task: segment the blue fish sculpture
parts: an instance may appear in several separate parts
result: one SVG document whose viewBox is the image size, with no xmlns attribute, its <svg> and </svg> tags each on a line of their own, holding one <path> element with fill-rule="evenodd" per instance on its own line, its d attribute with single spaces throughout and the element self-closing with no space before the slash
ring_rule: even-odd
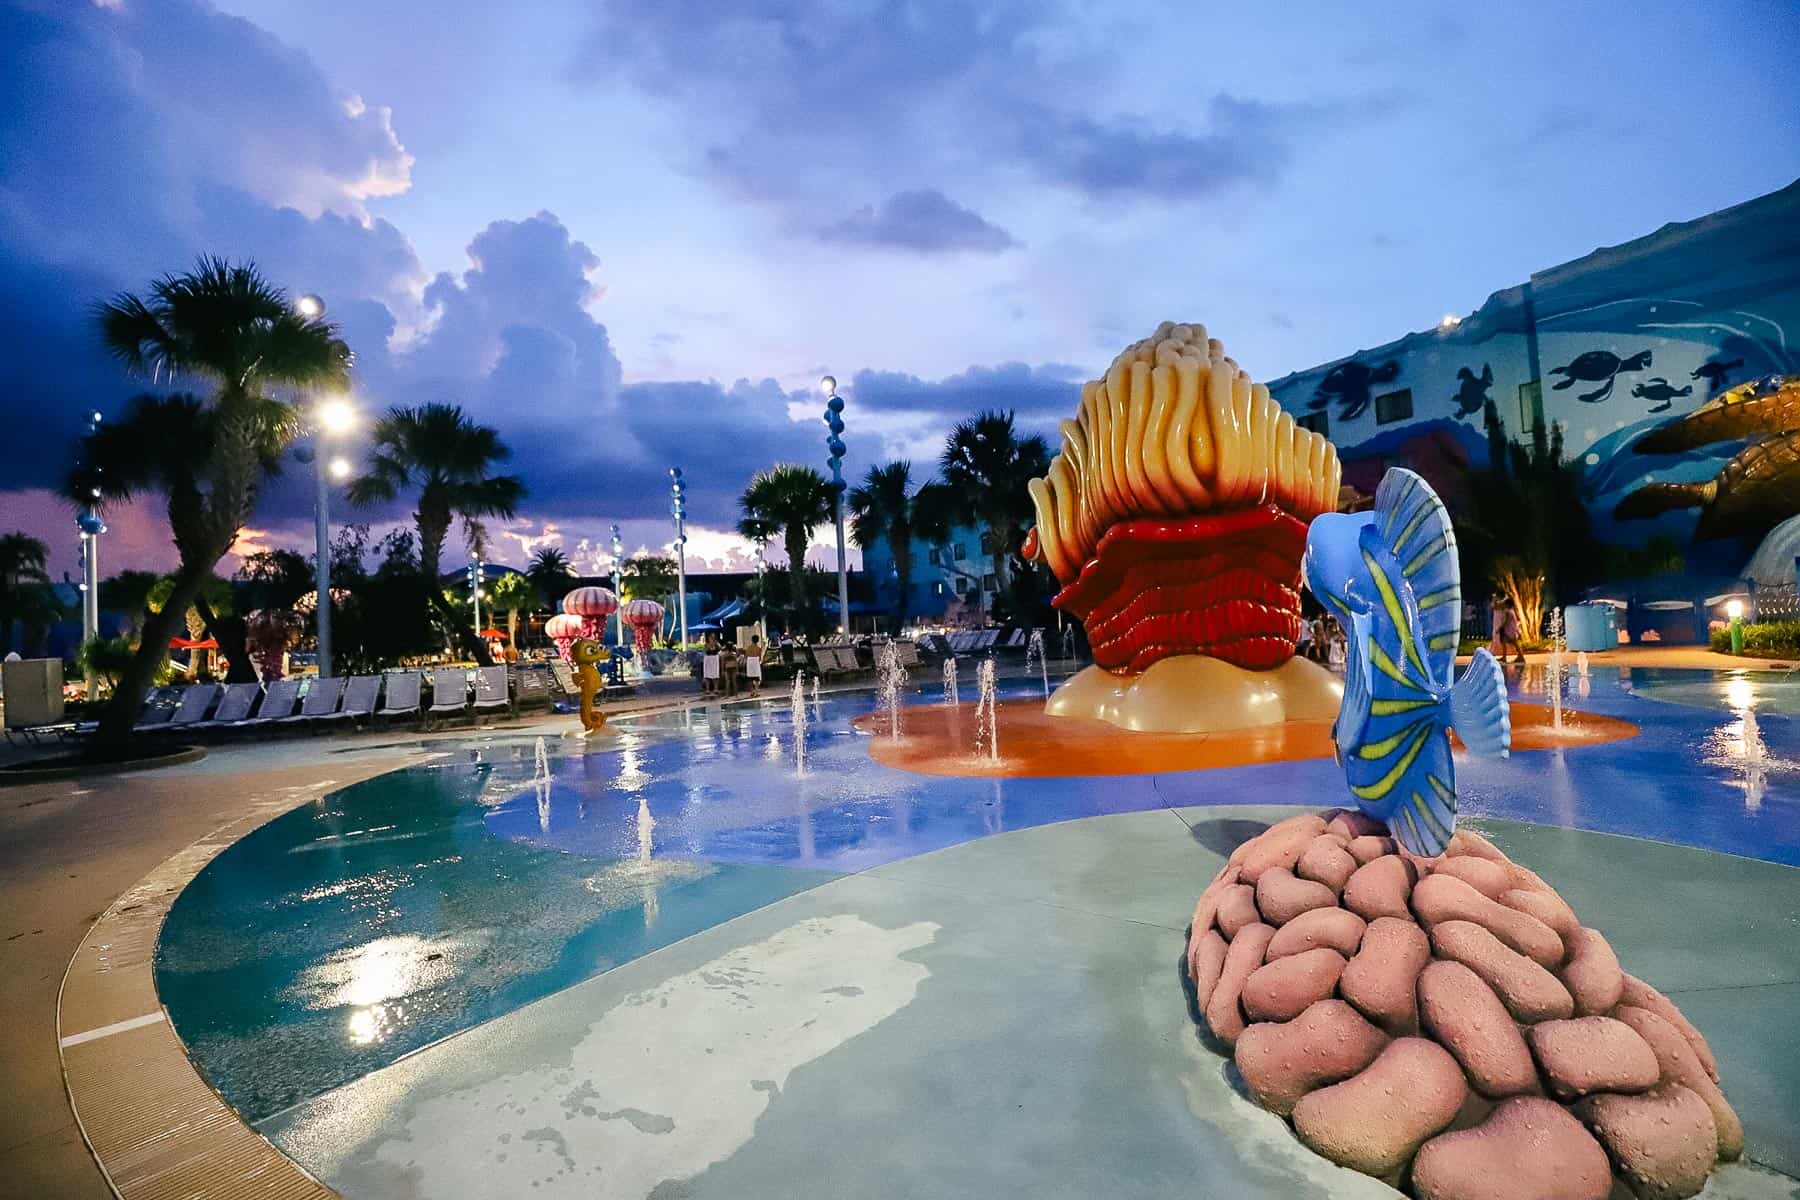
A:
<svg viewBox="0 0 1800 1200">
<path fill-rule="evenodd" d="M 1458 562 L 1450 516 L 1438 496 L 1419 475 L 1391 467 L 1378 485 L 1373 512 L 1320 515 L 1309 526 L 1303 569 L 1307 586 L 1345 628 L 1348 646 L 1344 695 L 1333 735 L 1350 790 L 1361 812 L 1385 823 L 1398 843 L 1416 855 L 1442 854 L 1455 829 L 1457 806 L 1449 730 L 1454 729 L 1471 752 L 1504 758 L 1510 750 L 1510 717 L 1502 668 L 1485 648 L 1477 650 L 1469 670 L 1452 682 L 1463 614 Z"/>
</svg>

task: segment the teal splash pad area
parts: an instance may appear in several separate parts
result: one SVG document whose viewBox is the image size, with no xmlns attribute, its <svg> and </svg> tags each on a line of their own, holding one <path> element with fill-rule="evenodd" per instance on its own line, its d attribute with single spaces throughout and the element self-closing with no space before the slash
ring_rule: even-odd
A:
<svg viewBox="0 0 1800 1200">
<path fill-rule="evenodd" d="M 1386 1186 L 1320 1160 L 1238 1091 L 1229 1062 L 1200 1040 L 1178 977 L 1185 921 L 1196 889 L 1237 841 L 1295 809 L 1231 806 L 1129 813 L 1022 830 L 871 869 L 782 900 L 432 1047 L 259 1125 L 276 1144 L 347 1196 L 889 1197 L 958 1195 L 1392 1197 Z M 1800 870 L 1631 839 L 1489 821 L 1483 828 L 1508 852 L 1553 874 L 1582 914 L 1607 932 L 1625 963 L 1667 989 L 1712 1040 L 1756 1162 L 1720 1168 L 1705 1195 L 1764 1198 L 1800 1194 L 1785 1172 L 1800 1172 L 1800 987 L 1789 922 L 1745 918 L 1746 890 L 1770 911 L 1800 912 Z M 1663 893 L 1654 910 L 1645 902 L 1650 880 Z"/>
<path fill-rule="evenodd" d="M 1033 1121 L 1005 1135 L 1043 1159 L 1032 1187 L 1073 1196 L 1111 1170 L 1146 1194 L 1213 1159 L 1245 1159 L 1216 1177 L 1274 1195 L 1355 1193 L 1284 1191 L 1253 1163 L 1298 1152 L 1296 1189 L 1325 1167 L 1232 1090 L 1225 1060 L 1196 1042 L 1176 970 L 1195 896 L 1231 848 L 1292 808 L 1242 809 L 1244 800 L 1273 796 L 1322 807 L 1342 796 L 1342 778 L 1329 759 L 1108 778 L 978 779 L 924 776 L 880 766 L 852 722 L 873 700 L 851 693 L 809 705 L 802 737 L 785 698 L 626 719 L 600 744 L 549 739 L 541 766 L 530 737 L 470 737 L 434 763 L 367 782 L 285 815 L 224 851 L 175 902 L 158 948 L 157 986 L 193 1061 L 233 1106 L 348 1195 L 508 1195 L 527 1184 L 522 1164 L 564 1142 L 531 1194 L 689 1194 L 789 1195 L 775 1181 L 831 1152 L 785 1124 L 792 1111 L 861 1146 L 886 1122 L 913 1122 L 962 1156 L 980 1156 L 972 1134 L 945 1127 Z M 1798 1079 L 1800 890 L 1800 732 L 1779 710 L 1656 697 L 1645 672 L 1594 671 L 1567 703 L 1634 722 L 1637 738 L 1520 754 L 1464 773 L 1464 809 L 1612 939 L 1628 969 L 1670 993 L 1714 1043 L 1758 1162 L 1800 1172 Z M 481 1122 L 429 1105 L 506 1073 L 500 1047 L 528 1046 L 551 1062 L 561 1041 L 562 1074 L 513 1083 L 495 1115 L 553 1091 L 566 1120 L 536 1122 L 489 1145 Z M 736 1104 L 741 1084 L 758 1104 L 735 1150 L 673 1134 L 709 1122 L 668 1079 Z M 982 1162 L 941 1180 L 918 1134 L 884 1194 L 952 1194 L 997 1185 Z M 480 1146 L 481 1173 L 457 1185 L 432 1175 L 432 1141 Z M 771 1036 L 806 1053 L 753 1054 L 719 1074 L 721 1046 L 755 1047 Z M 865 1058 L 898 1022 L 916 1045 Z M 1516 697 L 1542 702 L 1543 677 L 1514 678 Z M 582 1057 L 584 1030 L 600 1022 L 604 1056 Z M 834 1079 L 824 1093 L 797 1093 L 786 1080 Z M 863 1186 L 842 1163 L 820 1187 Z M 1091 1125 L 1139 1155 L 1092 1144 Z M 767 1182 L 733 1174 L 766 1158 Z M 1726 690 L 1729 677 L 1668 681 Z M 1267 1136 L 1234 1141 L 1241 1117 Z M 1742 1171 L 1713 1186 L 1763 1186 Z M 1084 1084 L 1041 1077 L 1059 1063 Z M 650 1065 L 627 1071 L 624 1046 Z"/>
</svg>

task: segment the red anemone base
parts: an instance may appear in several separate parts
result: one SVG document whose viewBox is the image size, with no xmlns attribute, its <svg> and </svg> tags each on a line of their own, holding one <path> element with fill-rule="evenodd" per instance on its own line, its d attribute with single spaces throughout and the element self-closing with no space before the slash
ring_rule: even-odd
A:
<svg viewBox="0 0 1800 1200">
<path fill-rule="evenodd" d="M 1257 507 L 1174 520 L 1141 520 L 1116 524 L 1104 535 L 1077 580 L 1063 589 L 1052 603 L 1084 622 L 1097 666 L 1116 673 L 1140 673 L 1160 659 L 1181 655 L 1206 655 L 1253 671 L 1273 668 L 1292 658 L 1300 631 L 1300 561 L 1305 547 L 1306 525 L 1273 503 Z"/>
</svg>

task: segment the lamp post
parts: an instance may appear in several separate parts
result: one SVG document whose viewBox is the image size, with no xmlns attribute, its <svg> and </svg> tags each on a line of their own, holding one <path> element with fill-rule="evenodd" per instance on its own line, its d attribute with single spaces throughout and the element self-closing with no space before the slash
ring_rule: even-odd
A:
<svg viewBox="0 0 1800 1200">
<path fill-rule="evenodd" d="M 480 603 L 484 593 L 482 587 L 484 572 L 484 562 L 478 557 L 471 559 L 469 571 L 474 628 L 478 640 L 483 628 Z"/>
<path fill-rule="evenodd" d="M 319 678 L 330 678 L 333 670 L 330 587 L 329 504 L 330 483 L 346 479 L 351 471 L 351 464 L 342 457 L 326 458 L 325 438 L 345 434 L 355 425 L 355 411 L 344 397 L 328 397 L 315 404 L 313 416 L 315 484 L 315 570 L 318 667 Z"/>
<path fill-rule="evenodd" d="M 845 408 L 844 400 L 836 394 L 836 379 L 828 375 L 820 379 L 820 389 L 827 399 L 823 419 L 830 432 L 826 442 L 830 454 L 827 462 L 831 468 L 836 537 L 838 584 L 838 598 L 840 610 L 839 632 L 845 635 L 849 633 L 850 619 L 848 595 L 846 546 L 843 503 L 846 486 L 841 473 L 842 461 L 846 448 L 841 436 L 845 428 L 841 414 Z M 802 565 L 790 564 L 790 570 L 800 570 Z"/>
<path fill-rule="evenodd" d="M 685 532 L 685 485 L 682 468 L 672 466 L 669 470 L 672 500 L 671 510 L 676 530 L 675 547 L 678 566 L 678 600 L 680 647 L 685 650 L 688 639 L 685 580 L 685 546 L 687 538 Z"/>
<path fill-rule="evenodd" d="M 612 571 L 613 592 L 623 605 L 622 575 L 622 547 L 620 526 L 614 522 L 609 529 L 613 562 Z M 616 627 L 618 647 L 623 650 L 626 645 L 625 623 L 621 615 L 615 611 L 613 617 Z"/>
<path fill-rule="evenodd" d="M 98 538 L 107 528 L 96 507 L 102 490 L 96 485 L 90 486 L 87 506 L 77 519 L 81 545 L 82 582 L 80 586 L 82 601 L 82 640 L 85 645 L 98 637 Z M 98 676 L 90 665 L 85 674 L 86 697 L 92 701 L 98 685 Z M 102 418 L 97 410 L 89 415 L 89 438 L 97 435 Z"/>
<path fill-rule="evenodd" d="M 1731 651 L 1733 655 L 1741 655 L 1743 650 L 1743 634 L 1742 619 L 1744 608 L 1742 600 L 1732 599 L 1725 604 L 1729 622 L 1729 631 Z"/>
</svg>

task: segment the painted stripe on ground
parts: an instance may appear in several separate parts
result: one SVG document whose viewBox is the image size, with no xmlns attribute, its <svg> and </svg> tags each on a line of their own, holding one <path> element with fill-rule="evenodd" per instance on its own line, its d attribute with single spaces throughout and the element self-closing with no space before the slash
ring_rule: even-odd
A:
<svg viewBox="0 0 1800 1200">
<path fill-rule="evenodd" d="M 64 1037 L 60 1041 L 60 1045 L 65 1048 L 104 1038 L 116 1034 L 139 1028 L 165 1020 L 165 1013 L 159 1011 L 120 1021 L 94 1029 Z"/>
</svg>

